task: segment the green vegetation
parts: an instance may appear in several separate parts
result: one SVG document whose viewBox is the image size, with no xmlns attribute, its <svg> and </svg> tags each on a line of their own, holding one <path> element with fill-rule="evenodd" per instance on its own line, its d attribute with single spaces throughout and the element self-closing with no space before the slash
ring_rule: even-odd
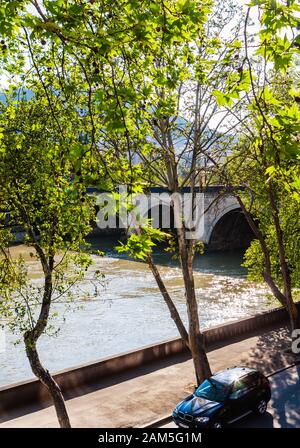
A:
<svg viewBox="0 0 300 448">
<path fill-rule="evenodd" d="M 151 186 L 163 186 L 176 195 L 189 185 L 192 193 L 192 208 L 196 207 L 196 186 L 203 187 L 217 181 L 224 185 L 224 191 L 235 196 L 256 237 L 246 253 L 246 264 L 252 279 L 266 281 L 274 295 L 289 312 L 292 328 L 299 327 L 299 314 L 294 303 L 293 288 L 299 286 L 299 210 L 300 204 L 299 137 L 300 133 L 299 86 L 299 3 L 295 0 L 253 0 L 247 9 L 238 8 L 235 1 L 187 0 L 92 0 L 0 1 L 1 69 L 7 80 L 6 98 L 1 105 L 0 126 L 0 184 L 1 210 L 9 210 L 15 222 L 24 228 L 26 235 L 25 243 L 32 248 L 44 272 L 44 284 L 34 289 L 27 276 L 26 261 L 12 259 L 9 248 L 11 234 L 4 225 L 5 215 L 1 216 L 0 245 L 1 254 L 0 295 L 0 311 L 11 327 L 21 330 L 32 370 L 51 392 L 61 426 L 68 427 L 70 423 L 59 387 L 40 362 L 37 350 L 38 338 L 47 331 L 52 303 L 59 294 L 72 295 L 71 288 L 86 272 L 92 260 L 80 251 L 94 214 L 91 200 L 86 194 L 86 187 L 92 185 L 112 191 L 120 184 L 128 186 L 127 208 L 131 197 Z M 147 263 L 181 336 L 191 351 L 198 383 L 211 374 L 200 324 L 194 282 L 193 263 L 195 252 L 200 249 L 194 227 L 190 229 L 175 196 L 173 206 L 175 221 L 180 224 L 173 239 L 152 228 L 149 222 L 136 221 L 131 238 L 118 248 Z M 181 266 L 189 325 L 184 325 L 152 256 L 153 246 L 163 239 L 169 243 L 169 250 L 176 253 Z M 251 17 L 253 11 L 259 11 L 259 31 L 252 36 Z M 68 265 L 73 267 L 72 274 L 68 274 Z"/>
<path fill-rule="evenodd" d="M 85 236 L 90 232 L 90 222 L 93 212 L 92 200 L 86 194 L 85 186 L 80 178 L 74 178 L 73 153 L 78 147 L 78 138 L 75 115 L 71 122 L 63 116 L 59 123 L 65 129 L 62 136 L 48 108 L 47 99 L 37 92 L 34 98 L 29 101 L 25 99 L 13 100 L 2 106 L 0 125 L 3 132 L 0 145 L 0 187 L 1 209 L 10 211 L 12 221 L 25 230 L 25 244 L 31 249 L 30 256 L 38 262 L 43 273 L 43 282 L 38 284 L 28 277 L 27 261 L 23 258 L 16 259 L 11 255 L 10 244 L 12 236 L 10 227 L 5 227 L 5 212 L 1 217 L 2 224 L 0 232 L 1 249 L 0 313 L 11 330 L 23 335 L 26 352 L 33 372 L 47 388 L 53 399 L 60 424 L 65 427 L 70 425 L 60 388 L 40 360 L 37 345 L 39 338 L 45 333 L 51 333 L 55 327 L 49 325 L 56 313 L 51 307 L 63 296 L 65 301 L 70 301 L 76 293 L 75 287 L 78 281 L 83 278 L 92 262 L 89 256 L 81 250 Z M 86 160 L 82 159 L 82 167 Z"/>
</svg>

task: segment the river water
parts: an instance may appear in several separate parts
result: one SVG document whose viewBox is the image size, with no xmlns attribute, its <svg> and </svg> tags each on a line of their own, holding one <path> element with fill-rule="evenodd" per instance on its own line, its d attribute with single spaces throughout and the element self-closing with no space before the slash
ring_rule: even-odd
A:
<svg viewBox="0 0 300 448">
<path fill-rule="evenodd" d="M 71 367 L 83 363 L 91 362 L 101 358 L 178 336 L 176 328 L 161 297 L 151 273 L 146 264 L 128 259 L 115 253 L 113 249 L 113 242 L 108 240 L 94 240 L 92 245 L 106 251 L 105 257 L 94 256 L 95 267 L 105 274 L 105 279 L 93 297 L 83 301 L 84 291 L 95 288 L 88 280 L 82 283 L 78 297 L 67 311 L 64 302 L 55 305 L 59 315 L 54 324 L 61 328 L 56 336 L 43 336 L 39 343 L 41 359 L 50 371 L 55 371 Z M 197 256 L 195 260 L 195 283 L 198 300 L 201 325 L 204 328 L 245 317 L 267 309 L 274 305 L 267 296 L 267 289 L 262 285 L 253 284 L 246 279 L 246 271 L 240 265 L 242 261 L 242 253 L 222 253 L 218 252 Z M 19 337 L 6 331 L 0 338 L 0 386 L 31 378 L 32 374 L 24 350 L 23 344 L 14 344 Z M 168 255 L 162 251 L 155 254 L 155 258 L 168 288 L 185 322 L 186 310 L 180 272 L 177 262 L 171 261 Z M 32 276 L 38 280 L 39 272 L 35 261 L 29 261 Z M 28 250 L 23 246 L 16 246 L 13 251 L 28 256 Z"/>
</svg>

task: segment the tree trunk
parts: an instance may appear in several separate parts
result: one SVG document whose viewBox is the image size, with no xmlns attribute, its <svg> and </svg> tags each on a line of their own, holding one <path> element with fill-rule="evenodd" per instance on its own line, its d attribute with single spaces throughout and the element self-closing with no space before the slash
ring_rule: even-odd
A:
<svg viewBox="0 0 300 448">
<path fill-rule="evenodd" d="M 276 201 L 275 195 L 273 189 L 272 182 L 269 182 L 269 186 L 268 191 L 270 202 L 272 210 L 272 215 L 275 228 L 278 247 L 279 252 L 280 268 L 283 280 L 284 286 L 284 295 L 286 299 L 286 305 L 290 318 L 291 326 L 292 330 L 300 328 L 300 319 L 297 307 L 294 302 L 292 296 L 292 289 L 291 278 L 289 269 L 287 261 L 282 228 L 281 227 L 279 216 L 279 211 L 277 206 Z"/>
<path fill-rule="evenodd" d="M 150 268 L 165 302 L 170 312 L 171 317 L 173 320 L 177 328 L 182 339 L 185 343 L 189 349 L 189 336 L 176 307 L 167 290 L 158 270 L 154 263 L 151 255 L 148 255 L 147 260 Z"/>
<path fill-rule="evenodd" d="M 211 371 L 205 348 L 205 343 L 203 335 L 200 330 L 200 327 L 198 311 L 198 306 L 195 293 L 193 272 L 191 259 L 189 259 L 186 245 L 185 232 L 184 226 L 180 228 L 177 228 L 178 241 L 179 247 L 179 253 L 185 289 L 185 293 L 189 325 L 189 344 L 193 359 L 197 383 L 200 384 L 205 379 L 211 376 Z"/>
<path fill-rule="evenodd" d="M 44 290 L 42 302 L 39 315 L 33 328 L 24 333 L 24 340 L 27 356 L 29 360 L 32 371 L 35 375 L 47 389 L 53 401 L 59 423 L 62 428 L 69 428 L 71 427 L 64 400 L 61 390 L 49 372 L 49 371 L 44 368 L 40 361 L 36 346 L 38 340 L 47 327 L 51 303 L 53 288 L 53 281 L 52 277 L 54 262 L 54 255 L 48 257 L 48 259 L 40 246 L 36 243 L 34 246 L 40 259 L 43 269 L 45 281 L 44 282 Z"/>
<path fill-rule="evenodd" d="M 281 229 L 279 219 L 277 213 L 277 219 L 273 217 L 279 246 L 281 271 L 282 273 L 285 287 L 284 289 L 284 293 L 282 293 L 276 284 L 272 276 L 271 267 L 271 262 L 269 252 L 265 242 L 264 237 L 258 228 L 251 215 L 247 210 L 242 200 L 239 195 L 235 194 L 236 197 L 250 227 L 259 241 L 264 257 L 265 270 L 263 274 L 264 279 L 270 288 L 273 294 L 281 304 L 281 305 L 285 307 L 289 315 L 292 329 L 296 328 L 300 328 L 298 309 L 292 299 L 290 277 L 287 264 L 285 258 L 284 244 L 283 242 Z"/>
<path fill-rule="evenodd" d="M 31 331 L 27 331 L 24 336 L 24 340 L 26 349 L 26 353 L 29 360 L 32 371 L 35 375 L 47 389 L 53 401 L 58 419 L 61 428 L 70 428 L 71 426 L 70 422 L 66 408 L 64 399 L 61 391 L 59 386 L 48 371 L 42 365 L 40 361 L 36 347 L 36 343 L 34 340 L 34 336 Z"/>
<path fill-rule="evenodd" d="M 284 295 L 279 289 L 276 285 L 271 275 L 266 271 L 263 272 L 263 277 L 265 281 L 270 288 L 275 298 L 279 301 L 282 306 L 286 307 L 286 299 Z"/>
<path fill-rule="evenodd" d="M 189 345 L 193 360 L 197 383 L 198 385 L 205 379 L 211 376 L 211 372 L 205 348 L 205 342 L 202 334 L 200 328 L 198 310 L 198 306 L 195 294 L 192 260 L 188 252 L 186 243 L 184 223 L 184 216 L 182 215 L 181 198 L 179 187 L 177 165 L 171 129 L 167 120 L 160 120 L 160 128 L 164 147 L 168 149 L 165 155 L 165 161 L 167 170 L 168 184 L 168 188 L 172 195 L 175 224 L 177 231 L 177 235 L 179 250 L 179 256 L 184 283 L 185 293 L 189 326 Z"/>
<path fill-rule="evenodd" d="M 246 208 L 241 198 L 238 194 L 234 194 L 238 202 L 249 225 L 259 242 L 264 256 L 264 264 L 265 270 L 262 274 L 266 282 L 270 288 L 273 294 L 278 300 L 282 306 L 286 306 L 286 299 L 285 297 L 275 283 L 272 277 L 270 255 L 264 239 L 264 237 L 254 221 L 251 215 Z"/>
</svg>

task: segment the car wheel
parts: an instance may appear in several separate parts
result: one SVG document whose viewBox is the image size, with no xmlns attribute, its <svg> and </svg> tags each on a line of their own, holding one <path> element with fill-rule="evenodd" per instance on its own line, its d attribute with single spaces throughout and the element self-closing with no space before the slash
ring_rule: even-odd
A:
<svg viewBox="0 0 300 448">
<path fill-rule="evenodd" d="M 267 409 L 267 402 L 263 399 L 261 400 L 260 400 L 255 410 L 255 411 L 258 415 L 262 415 L 265 414 L 265 413 Z"/>
<path fill-rule="evenodd" d="M 212 428 L 217 429 L 219 429 L 223 427 L 222 423 L 218 421 L 217 421 L 212 424 Z"/>
</svg>

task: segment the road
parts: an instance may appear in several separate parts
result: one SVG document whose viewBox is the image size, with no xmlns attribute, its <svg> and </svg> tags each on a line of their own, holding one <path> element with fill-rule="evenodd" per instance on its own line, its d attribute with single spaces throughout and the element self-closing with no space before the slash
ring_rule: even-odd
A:
<svg viewBox="0 0 300 448">
<path fill-rule="evenodd" d="M 271 383 L 272 393 L 272 398 L 268 406 L 268 410 L 264 416 L 259 417 L 253 414 L 251 414 L 235 423 L 230 426 L 232 427 L 243 428 L 300 428 L 300 364 L 297 365 L 272 376 L 269 378 Z M 171 422 L 160 427 L 164 428 L 176 428 L 176 425 L 172 422 Z"/>
</svg>

